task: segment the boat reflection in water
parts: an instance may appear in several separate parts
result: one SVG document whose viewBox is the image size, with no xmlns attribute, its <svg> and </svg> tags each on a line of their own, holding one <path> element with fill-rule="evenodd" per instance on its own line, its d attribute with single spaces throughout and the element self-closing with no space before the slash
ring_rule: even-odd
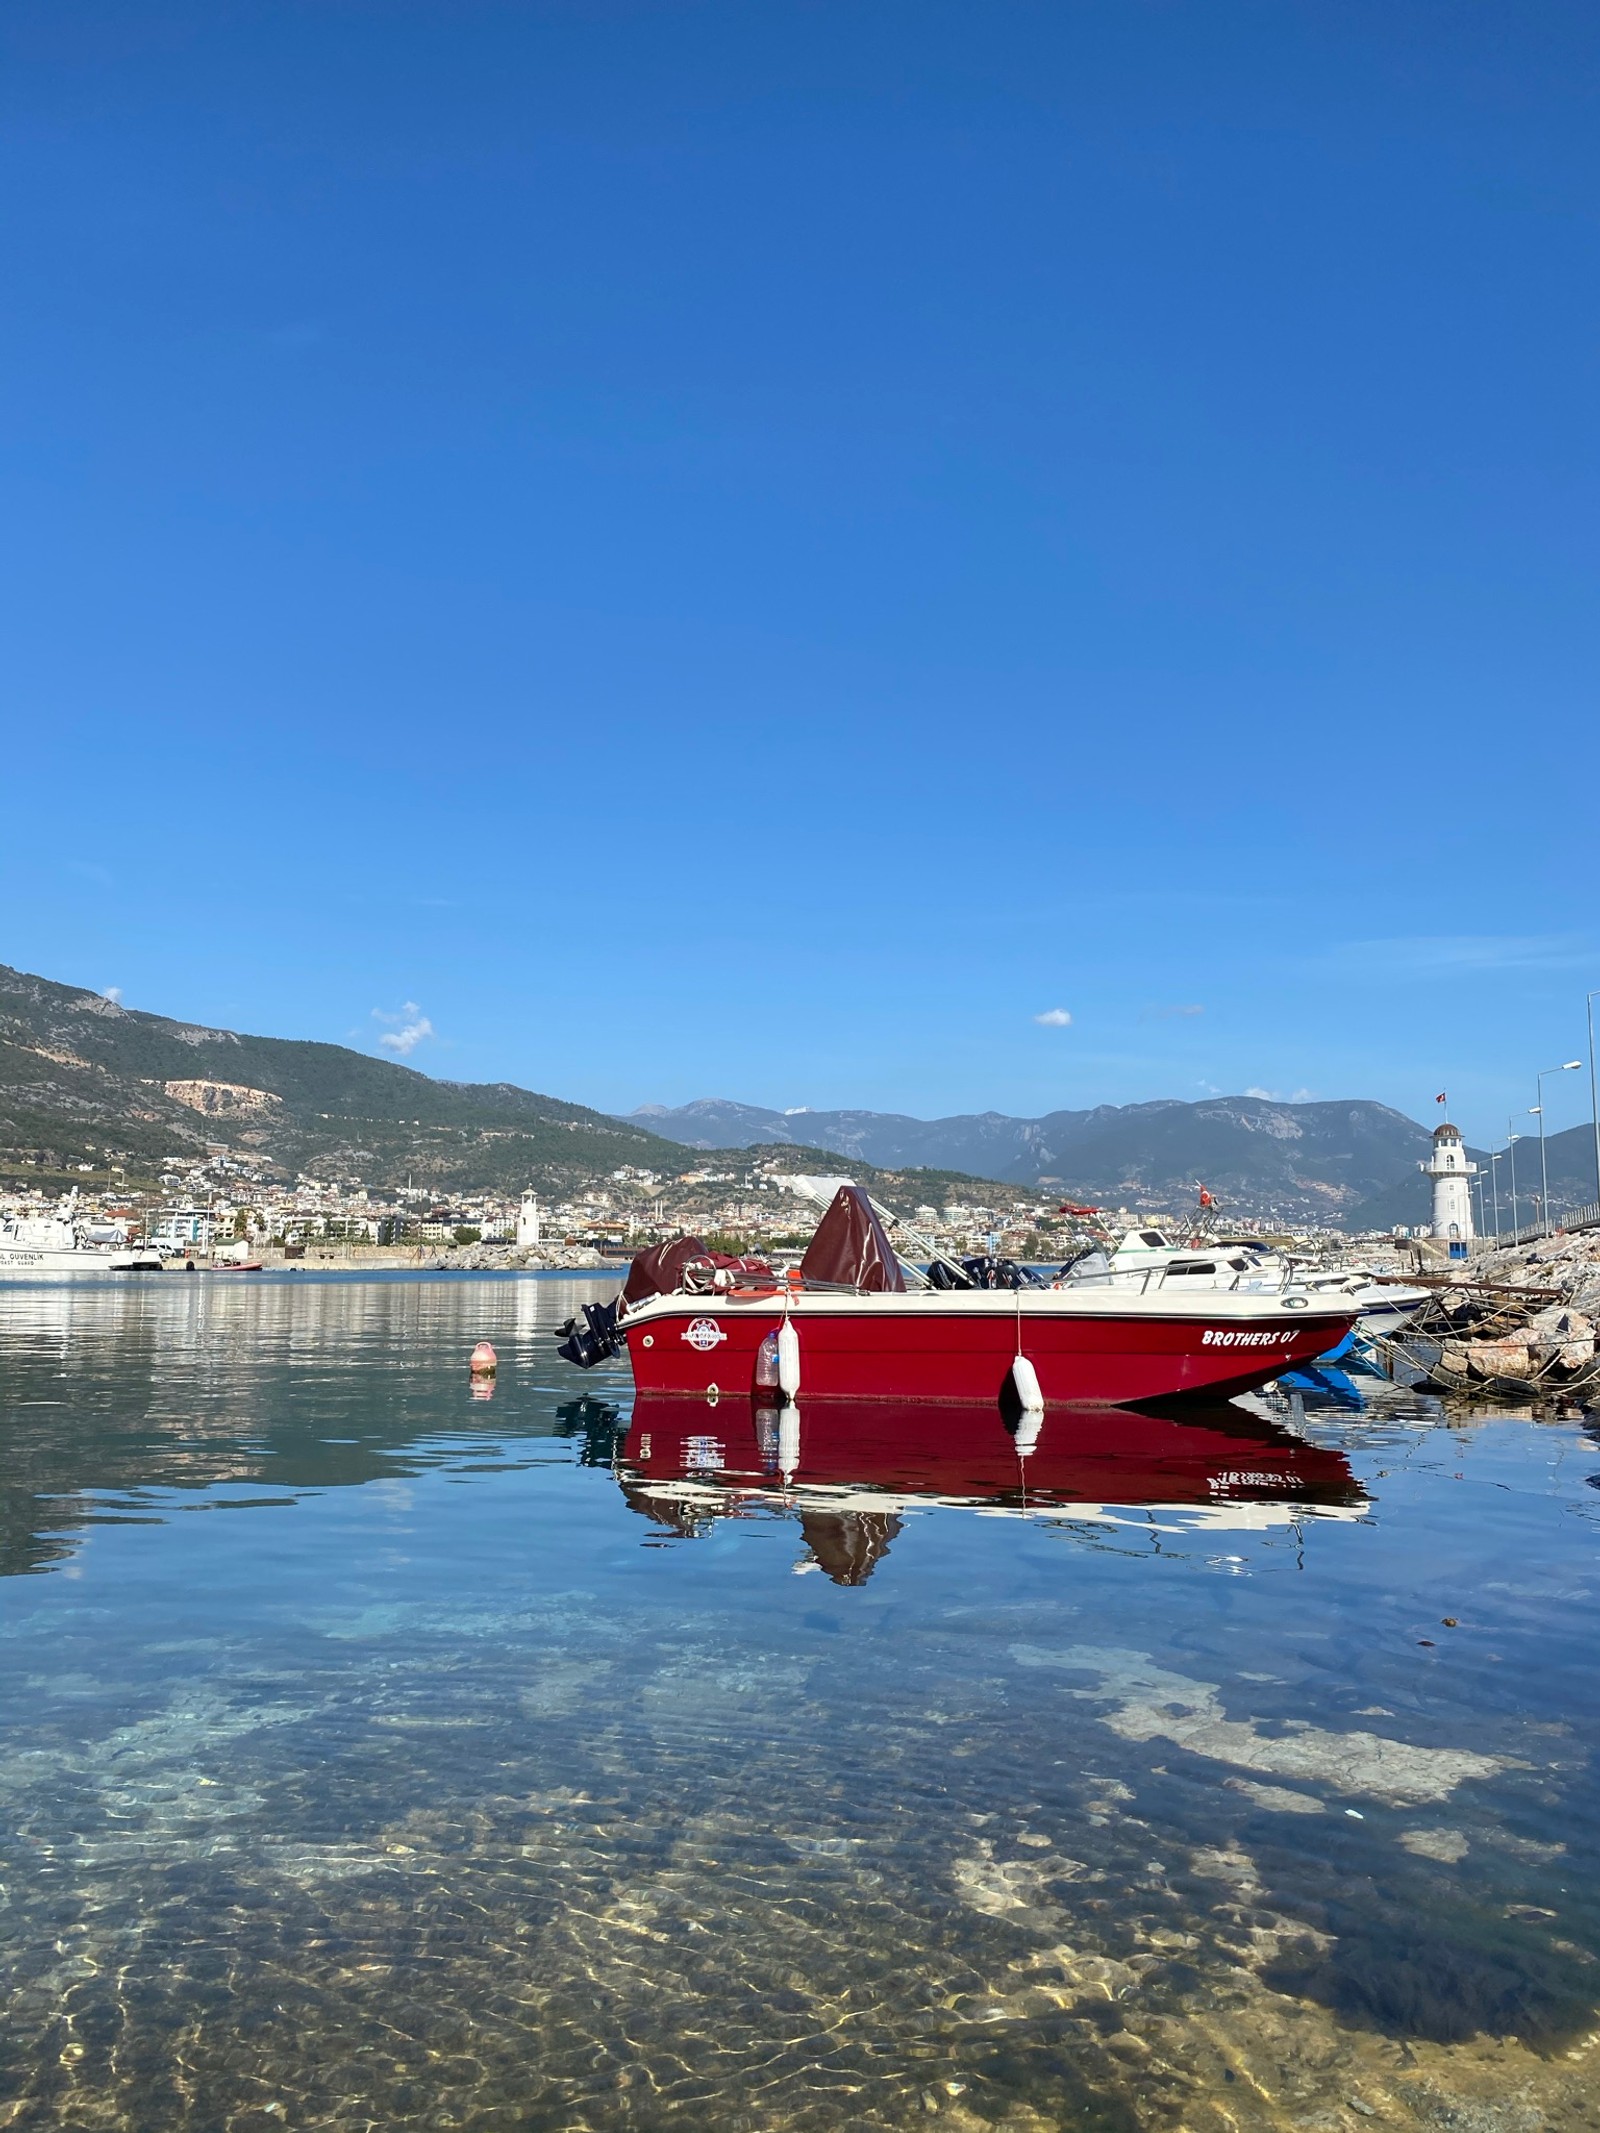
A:
<svg viewBox="0 0 1600 2133">
<path fill-rule="evenodd" d="M 1160 1530 L 1258 1530 L 1311 1517 L 1355 1518 L 1367 1503 L 1343 1455 L 1308 1443 L 1235 1405 L 1185 1411 L 1181 1420 L 1117 1408 L 1029 1414 L 1010 1425 L 996 1409 L 834 1400 L 774 1407 L 698 1397 L 640 1394 L 624 1446 L 618 1475 L 630 1508 L 685 1538 L 704 1533 L 720 1518 L 774 1513 L 796 1517 L 816 1565 L 837 1585 L 863 1585 L 903 1529 L 905 1512 L 933 1506 L 964 1507 L 991 1516 L 1067 1515 L 1073 1520 Z"/>
</svg>

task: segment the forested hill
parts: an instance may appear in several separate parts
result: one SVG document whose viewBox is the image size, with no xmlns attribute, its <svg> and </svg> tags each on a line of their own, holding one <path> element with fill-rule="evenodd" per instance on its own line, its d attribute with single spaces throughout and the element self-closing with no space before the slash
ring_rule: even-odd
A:
<svg viewBox="0 0 1600 2133">
<path fill-rule="evenodd" d="M 673 1176 L 696 1162 L 692 1152 L 639 1126 L 509 1084 L 476 1085 L 437 1080 L 400 1064 L 327 1043 L 260 1037 L 198 1026 L 119 1006 L 98 994 L 0 966 L 0 1174 L 12 1179 L 68 1174 L 79 1162 L 121 1163 L 132 1181 L 155 1173 L 162 1158 L 221 1142 L 269 1159 L 290 1175 L 303 1171 L 388 1186 L 405 1181 L 467 1189 L 568 1191 L 630 1163 Z"/>
</svg>

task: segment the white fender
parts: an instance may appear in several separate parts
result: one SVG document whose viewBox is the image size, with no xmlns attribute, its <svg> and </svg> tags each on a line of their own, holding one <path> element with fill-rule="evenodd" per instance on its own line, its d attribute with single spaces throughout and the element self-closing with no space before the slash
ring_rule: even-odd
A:
<svg viewBox="0 0 1600 2133">
<path fill-rule="evenodd" d="M 789 1401 L 797 1397 L 801 1380 L 801 1365 L 799 1337 L 791 1319 L 785 1316 L 777 1337 L 777 1370 L 779 1387 Z"/>
<path fill-rule="evenodd" d="M 1026 1460 L 1036 1447 L 1041 1433 L 1044 1417 L 1043 1408 L 1025 1410 L 1019 1419 L 1013 1437 L 1015 1450 L 1019 1460 Z"/>
<path fill-rule="evenodd" d="M 1032 1362 L 1019 1353 L 1012 1364 L 1011 1377 L 1024 1414 L 1043 1414 L 1044 1400 L 1037 1374 Z"/>
</svg>

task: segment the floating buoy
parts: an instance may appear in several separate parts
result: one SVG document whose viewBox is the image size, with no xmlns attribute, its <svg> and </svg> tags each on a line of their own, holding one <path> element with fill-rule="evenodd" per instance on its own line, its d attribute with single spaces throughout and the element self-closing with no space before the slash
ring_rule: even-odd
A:
<svg viewBox="0 0 1600 2133">
<path fill-rule="evenodd" d="M 496 1375 L 498 1363 L 495 1348 L 485 1340 L 477 1343 L 471 1354 L 469 1368 L 473 1377 L 484 1377 Z"/>
<path fill-rule="evenodd" d="M 779 1388 L 789 1401 L 795 1400 L 800 1387 L 801 1375 L 800 1345 L 797 1331 L 789 1318 L 785 1317 L 777 1337 L 777 1371 Z"/>
<path fill-rule="evenodd" d="M 1026 1357 L 1019 1353 L 1012 1364 L 1011 1377 L 1021 1408 L 1025 1414 L 1043 1414 L 1044 1399 L 1035 1367 Z"/>
</svg>

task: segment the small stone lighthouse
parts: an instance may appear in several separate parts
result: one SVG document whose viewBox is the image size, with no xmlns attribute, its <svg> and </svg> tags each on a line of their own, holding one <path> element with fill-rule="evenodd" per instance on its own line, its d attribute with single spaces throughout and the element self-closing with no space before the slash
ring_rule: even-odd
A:
<svg viewBox="0 0 1600 2133">
<path fill-rule="evenodd" d="M 537 1198 L 533 1189 L 524 1191 L 517 1221 L 516 1242 L 517 1248 L 526 1249 L 536 1247 L 540 1244 L 540 1218 Z"/>
<path fill-rule="evenodd" d="M 1453 1124 L 1446 1122 L 1434 1130 L 1432 1160 L 1418 1166 L 1433 1182 L 1432 1237 L 1449 1243 L 1451 1257 L 1466 1257 L 1466 1245 L 1475 1235 L 1472 1216 L 1470 1179 L 1476 1174 L 1477 1166 L 1467 1161 L 1461 1135 Z"/>
</svg>

